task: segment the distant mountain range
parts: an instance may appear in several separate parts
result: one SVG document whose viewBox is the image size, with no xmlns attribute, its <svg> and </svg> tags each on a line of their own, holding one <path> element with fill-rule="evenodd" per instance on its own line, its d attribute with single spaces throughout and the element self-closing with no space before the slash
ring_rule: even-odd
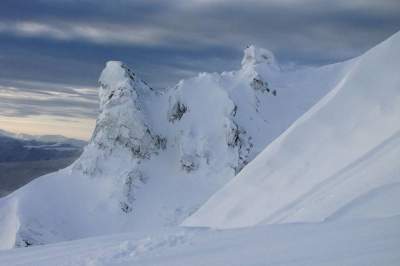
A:
<svg viewBox="0 0 400 266">
<path fill-rule="evenodd" d="M 0 197 L 4 196 L 39 176 L 51 172 L 58 170 L 67 166 L 75 160 L 82 152 L 83 147 L 86 143 L 85 141 L 67 138 L 62 136 L 54 135 L 47 135 L 39 136 L 24 134 L 17 134 L 1 130 L 0 131 Z"/>
</svg>

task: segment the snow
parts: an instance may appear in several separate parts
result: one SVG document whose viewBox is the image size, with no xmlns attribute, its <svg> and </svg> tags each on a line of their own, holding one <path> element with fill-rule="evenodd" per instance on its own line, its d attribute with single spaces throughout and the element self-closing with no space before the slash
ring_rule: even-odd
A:
<svg viewBox="0 0 400 266">
<path fill-rule="evenodd" d="M 390 218 L 354 221 L 329 222 L 320 224 L 284 224 L 259 226 L 242 229 L 217 231 L 200 229 L 176 229 L 160 234 L 153 234 L 143 238 L 138 238 L 132 234 L 112 235 L 59 243 L 55 244 L 4 251 L 0 251 L 0 265 L 15 266 L 33 265 L 50 266 L 57 265 L 70 266 L 98 266 L 149 265 L 153 266 L 160 265 L 166 266 L 189 265 L 197 266 L 204 265 L 241 265 L 330 266 L 344 265 L 359 266 L 377 265 L 394 266 L 399 265 L 400 259 L 400 232 L 399 228 L 400 216 Z"/>
<path fill-rule="evenodd" d="M 358 58 L 322 67 L 301 67 L 289 70 L 281 66 L 270 51 L 252 46 L 246 48 L 240 70 L 220 73 L 203 73 L 180 82 L 172 88 L 153 89 L 121 61 L 109 61 L 99 77 L 100 108 L 95 130 L 81 157 L 68 168 L 41 177 L 0 200 L 0 261 L 1 265 L 306 265 L 400 265 L 400 209 L 397 203 L 400 199 L 400 91 L 399 61 L 400 32 Z"/>
<path fill-rule="evenodd" d="M 17 232 L 18 232 L 19 224 L 18 218 L 16 214 L 17 203 L 16 199 L 12 199 L 7 205 L 4 204 L 0 205 L 0 212 L 5 213 L 9 213 L 9 215 L 4 215 L 0 216 L 0 233 L 3 237 L 0 242 L 0 250 L 2 249 L 6 249 L 15 244 Z"/>
<path fill-rule="evenodd" d="M 263 63 L 267 64 L 271 66 L 275 69 L 279 69 L 279 65 L 276 61 L 274 54 L 270 51 L 266 49 L 257 47 L 253 45 L 249 45 L 244 51 L 244 56 L 241 63 L 242 67 L 244 67 Z"/>
<path fill-rule="evenodd" d="M 114 233 L 132 232 L 139 235 L 166 230 L 178 225 L 198 208 L 215 192 L 231 179 L 267 145 L 333 87 L 347 71 L 349 63 L 336 64 L 319 68 L 312 67 L 293 70 L 282 70 L 271 52 L 251 45 L 245 51 L 241 68 L 236 71 L 217 73 L 201 73 L 197 76 L 181 81 L 174 87 L 158 90 L 152 88 L 121 61 L 109 61 L 99 77 L 99 89 L 100 107 L 95 129 L 91 139 L 80 158 L 70 167 L 35 180 L 6 198 L 0 200 L 0 217 L 11 217 L 19 223 L 17 228 L 0 232 L 0 240 L 4 248 L 51 243 Z M 11 209 L 12 202 L 19 202 Z"/>
<path fill-rule="evenodd" d="M 400 182 L 400 168 L 398 161 L 400 154 L 400 77 L 398 73 L 400 58 L 400 33 L 387 40 L 360 57 L 352 60 L 348 71 L 330 92 L 275 140 L 254 160 L 249 164 L 229 183 L 213 196 L 194 214 L 183 223 L 186 226 L 207 226 L 217 228 L 231 228 L 255 225 L 261 223 L 316 222 L 323 221 L 372 190 Z M 379 216 L 388 216 L 393 215 L 392 209 L 385 214 L 381 208 Z M 374 217 L 378 214 L 372 209 L 367 211 L 368 216 Z"/>
</svg>

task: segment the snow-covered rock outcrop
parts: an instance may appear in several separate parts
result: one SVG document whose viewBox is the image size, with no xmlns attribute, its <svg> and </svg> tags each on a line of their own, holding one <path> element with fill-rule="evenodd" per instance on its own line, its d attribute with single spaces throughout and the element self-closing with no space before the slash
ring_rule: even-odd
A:
<svg viewBox="0 0 400 266">
<path fill-rule="evenodd" d="M 317 222 L 328 219 L 345 218 L 368 218 L 385 217 L 400 214 L 400 210 L 393 202 L 399 202 L 400 162 L 400 32 L 390 38 L 359 57 L 348 62 L 347 72 L 328 94 L 293 124 L 248 165 L 230 182 L 218 192 L 197 212 L 183 223 L 187 226 L 206 226 L 218 228 L 229 228 L 250 226 L 262 223 Z"/>
<path fill-rule="evenodd" d="M 107 158 L 115 155 L 119 153 L 120 157 L 124 157 L 130 160 L 139 159 L 149 159 L 151 155 L 165 148 L 166 143 L 166 139 L 155 132 L 149 123 L 149 116 L 152 108 L 151 103 L 153 98 L 158 96 L 156 92 L 141 80 L 125 65 L 121 62 L 111 61 L 108 62 L 99 79 L 100 89 L 99 87 L 100 110 L 94 131 L 90 142 L 81 158 L 75 164 L 75 168 L 80 170 L 89 175 L 94 175 L 100 173 L 104 170 L 113 171 L 114 164 L 107 164 Z"/>
<path fill-rule="evenodd" d="M 218 73 L 202 73 L 195 77 L 181 81 L 174 87 L 161 90 L 152 89 L 122 62 L 108 62 L 99 79 L 100 110 L 94 133 L 82 156 L 70 167 L 37 179 L 5 198 L 0 199 L 0 238 L 1 248 L 33 245 L 107 234 L 111 233 L 132 232 L 139 234 L 178 225 L 235 175 L 287 127 L 339 82 L 352 64 L 348 62 L 317 68 L 304 68 L 287 71 L 281 69 L 271 52 L 251 46 L 246 49 L 241 68 L 237 71 Z"/>
</svg>

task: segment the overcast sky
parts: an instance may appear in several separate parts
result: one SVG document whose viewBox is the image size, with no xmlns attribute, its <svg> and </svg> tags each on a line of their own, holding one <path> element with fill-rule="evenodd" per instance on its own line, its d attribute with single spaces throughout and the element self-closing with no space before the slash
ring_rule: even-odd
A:
<svg viewBox="0 0 400 266">
<path fill-rule="evenodd" d="M 148 0 L 138 1 L 116 0 L 0 0 L 0 128 L 20 132 L 39 134 L 61 134 L 81 138 L 89 138 L 97 111 L 97 80 L 106 60 L 121 60 L 128 64 L 144 79 L 154 87 L 171 86 L 182 78 L 194 75 L 201 70 L 209 72 L 238 69 L 243 48 L 250 43 L 270 49 L 282 64 L 319 65 L 344 60 L 358 55 L 400 30 L 400 0 L 338 0 L 334 1 L 300 0 L 233 0 L 229 1 L 215 0 Z"/>
</svg>

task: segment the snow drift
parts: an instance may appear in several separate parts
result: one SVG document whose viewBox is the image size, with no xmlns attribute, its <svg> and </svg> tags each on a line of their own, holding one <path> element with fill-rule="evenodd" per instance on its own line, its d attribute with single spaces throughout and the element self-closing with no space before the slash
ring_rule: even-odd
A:
<svg viewBox="0 0 400 266">
<path fill-rule="evenodd" d="M 400 210 L 395 203 L 400 201 L 399 191 L 400 177 L 400 75 L 400 32 L 385 41 L 363 55 L 348 62 L 347 72 L 326 96 L 301 117 L 249 164 L 230 182 L 214 195 L 194 214 L 182 224 L 189 226 L 207 226 L 217 228 L 229 228 L 250 226 L 262 223 L 317 222 L 328 219 L 345 218 L 361 218 L 383 217 L 400 214 Z"/>
<path fill-rule="evenodd" d="M 205 230 L 176 228 L 171 232 L 160 234 L 153 234 L 144 238 L 137 238 L 131 234 L 123 234 L 104 236 L 26 248 L 0 251 L 0 265 L 13 266 L 30 266 L 34 265 L 47 266 L 122 266 L 175 266 L 179 265 L 202 266 L 206 265 L 219 266 L 267 265 L 272 266 L 336 266 L 340 265 L 363 266 L 373 266 L 377 265 L 392 266 L 398 266 L 400 261 L 400 232 L 399 228 L 400 216 L 390 218 L 315 224 L 279 224 L 251 227 L 239 230 Z"/>
<path fill-rule="evenodd" d="M 129 232 L 143 234 L 178 225 L 201 205 L 217 190 L 236 174 L 275 138 L 335 85 L 347 71 L 349 64 L 337 64 L 319 68 L 305 68 L 294 70 L 283 70 L 271 52 L 252 46 L 246 49 L 241 68 L 237 71 L 218 73 L 202 73 L 195 77 L 181 81 L 172 88 L 157 90 L 152 88 L 123 63 L 115 61 L 108 62 L 99 79 L 100 108 L 95 130 L 91 139 L 80 158 L 70 167 L 37 179 L 7 197 L 0 199 L 0 244 L 3 249 L 18 246 L 28 246 L 114 233 Z"/>
</svg>

